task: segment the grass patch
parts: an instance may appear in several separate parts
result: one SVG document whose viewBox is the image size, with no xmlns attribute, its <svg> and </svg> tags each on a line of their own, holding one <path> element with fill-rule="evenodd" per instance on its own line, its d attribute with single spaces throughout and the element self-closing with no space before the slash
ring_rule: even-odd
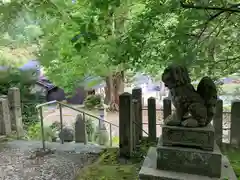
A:
<svg viewBox="0 0 240 180">
<path fill-rule="evenodd" d="M 79 171 L 79 174 L 76 180 L 137 180 L 138 178 L 138 173 L 145 156 L 150 146 L 154 146 L 157 144 L 155 143 L 151 143 L 146 140 L 143 140 L 140 147 L 138 149 L 133 155 L 134 156 L 130 159 L 120 158 L 119 155 L 119 149 L 117 148 L 111 148 L 104 150 L 96 162 L 84 168 Z"/>
<path fill-rule="evenodd" d="M 238 148 L 229 147 L 222 149 L 223 154 L 227 156 L 233 168 L 238 179 L 239 180 L 240 180 L 240 149 Z"/>
</svg>

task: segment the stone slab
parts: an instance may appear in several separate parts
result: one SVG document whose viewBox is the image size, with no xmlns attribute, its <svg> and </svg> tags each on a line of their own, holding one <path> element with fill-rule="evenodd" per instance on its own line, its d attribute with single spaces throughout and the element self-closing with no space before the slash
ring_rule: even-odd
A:
<svg viewBox="0 0 240 180">
<path fill-rule="evenodd" d="M 169 126 L 163 125 L 162 128 L 162 141 L 164 146 L 183 146 L 199 148 L 206 150 L 212 151 L 214 147 L 214 128 L 210 123 L 208 126 L 204 127 L 194 128 L 190 128 L 173 126 Z"/>
<path fill-rule="evenodd" d="M 163 170 L 168 170 L 172 171 L 188 173 L 202 175 L 206 175 L 210 177 L 220 177 L 221 175 L 221 160 L 222 160 L 221 156 L 222 156 L 221 152 L 219 148 L 215 143 L 215 146 L 213 152 L 192 148 L 174 147 L 163 146 L 162 144 L 161 137 L 160 139 L 157 148 L 157 152 L 158 156 L 157 161 L 157 168 Z"/>
<path fill-rule="evenodd" d="M 156 158 L 157 160 L 157 155 L 156 148 L 151 146 L 146 157 L 139 173 L 139 179 L 142 180 L 222 180 L 226 179 L 231 180 L 237 180 L 237 178 L 227 158 L 228 157 L 222 156 L 221 176 L 220 178 L 213 178 L 205 176 L 202 176 L 184 173 L 175 172 L 162 170 L 158 170 L 157 167 Z"/>
</svg>

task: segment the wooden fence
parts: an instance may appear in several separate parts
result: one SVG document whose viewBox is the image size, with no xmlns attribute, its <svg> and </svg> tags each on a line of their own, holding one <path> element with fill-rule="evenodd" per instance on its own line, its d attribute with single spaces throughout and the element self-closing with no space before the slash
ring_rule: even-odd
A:
<svg viewBox="0 0 240 180">
<path fill-rule="evenodd" d="M 156 103 L 156 99 L 151 96 L 148 100 L 148 104 L 147 108 L 142 108 L 142 91 L 139 87 L 132 90 L 132 94 L 128 93 L 124 93 L 119 96 L 119 142 L 120 154 L 127 157 L 131 156 L 135 149 L 138 144 L 140 144 L 143 137 L 143 133 L 147 134 L 149 141 L 156 141 L 158 137 L 157 136 L 157 126 L 161 126 L 162 122 L 157 121 L 157 114 Z M 227 144 L 225 143 L 235 146 L 240 146 L 240 101 L 232 101 L 231 112 L 223 112 L 223 101 L 219 99 L 217 102 L 216 113 L 213 119 L 212 123 L 215 129 L 215 138 L 218 145 Z M 162 115 L 163 120 L 171 114 L 173 110 L 171 100 L 167 98 L 163 99 L 163 104 Z M 146 109 L 148 117 L 148 122 L 143 122 L 143 118 L 142 114 Z M 148 131 L 147 133 L 144 127 L 144 126 L 148 125 Z"/>
</svg>

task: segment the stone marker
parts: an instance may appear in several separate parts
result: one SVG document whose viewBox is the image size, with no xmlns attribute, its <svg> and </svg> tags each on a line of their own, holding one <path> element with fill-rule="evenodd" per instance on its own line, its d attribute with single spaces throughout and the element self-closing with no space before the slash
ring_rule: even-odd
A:
<svg viewBox="0 0 240 180">
<path fill-rule="evenodd" d="M 201 128 L 190 128 L 173 126 L 169 126 L 163 125 L 162 128 L 162 142 L 164 146 L 170 146 L 175 145 L 189 147 L 194 147 L 210 151 L 212 151 L 214 147 L 214 128 L 210 123 L 208 126 Z"/>
<path fill-rule="evenodd" d="M 236 100 L 232 102 L 231 111 L 231 129 L 230 144 L 237 146 L 240 146 L 240 101 L 238 100 Z"/>
<path fill-rule="evenodd" d="M 150 141 L 155 142 L 157 137 L 156 132 L 156 102 L 155 98 L 151 97 L 148 100 L 148 132 L 149 136 L 148 137 Z"/>
<path fill-rule="evenodd" d="M 0 98 L 0 135 L 10 135 L 11 133 L 11 124 L 10 115 L 8 103 L 8 99 Z"/>
<path fill-rule="evenodd" d="M 76 117 L 75 128 L 75 142 L 78 143 L 83 143 L 87 144 L 87 135 L 86 126 L 85 119 L 82 114 L 78 114 Z"/>
<path fill-rule="evenodd" d="M 20 94 L 20 90 L 18 88 L 12 87 L 14 88 L 10 88 L 8 92 L 8 97 L 10 112 L 11 124 L 12 130 L 16 131 L 17 133 L 17 137 L 19 138 L 24 136 L 23 124 L 22 119 L 21 103 Z"/>
<path fill-rule="evenodd" d="M 132 119 L 132 95 L 128 93 L 124 93 L 119 96 L 119 142 L 120 156 L 125 157 L 131 157 L 133 152 L 132 130 L 132 124 L 133 126 Z"/>
</svg>

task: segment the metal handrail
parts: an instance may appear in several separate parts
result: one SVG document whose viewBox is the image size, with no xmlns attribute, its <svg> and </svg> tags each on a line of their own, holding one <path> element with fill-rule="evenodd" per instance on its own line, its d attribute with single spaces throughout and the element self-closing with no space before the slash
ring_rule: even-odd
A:
<svg viewBox="0 0 240 180">
<path fill-rule="evenodd" d="M 55 104 L 59 104 L 60 112 L 60 121 L 61 131 L 63 128 L 62 111 L 62 106 L 66 107 L 73 110 L 81 113 L 85 116 L 86 115 L 93 118 L 98 120 L 99 122 L 99 128 L 100 126 L 101 121 L 110 125 L 110 129 L 109 127 L 110 133 L 110 146 L 112 146 L 112 126 L 118 127 L 120 127 L 116 125 L 100 118 L 94 115 L 90 114 L 86 112 L 73 107 L 58 101 L 54 100 L 55 101 L 52 101 L 40 104 L 36 106 L 36 109 L 40 111 L 41 130 L 42 136 L 42 146 L 44 151 L 45 149 L 45 143 L 44 130 L 43 115 L 42 108 L 45 106 Z M 62 145 L 64 142 L 62 139 L 61 141 Z M 86 142 L 85 143 L 86 145 Z"/>
</svg>

